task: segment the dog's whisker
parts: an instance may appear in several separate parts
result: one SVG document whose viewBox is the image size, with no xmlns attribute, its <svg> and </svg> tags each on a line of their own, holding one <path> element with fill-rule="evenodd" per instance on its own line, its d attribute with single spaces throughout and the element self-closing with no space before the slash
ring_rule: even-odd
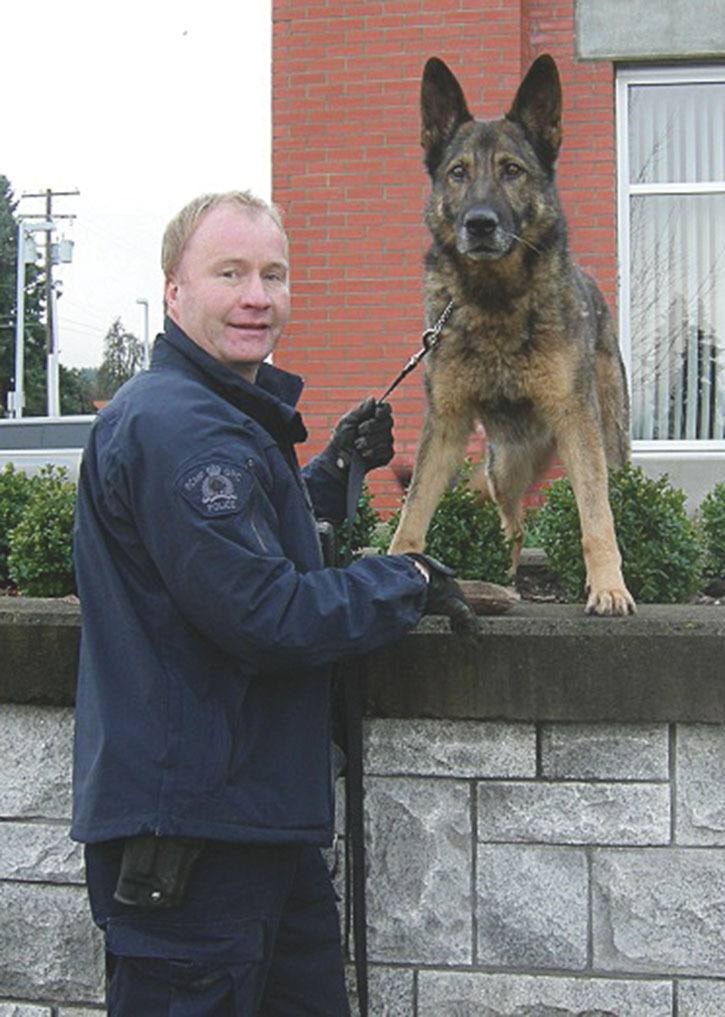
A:
<svg viewBox="0 0 725 1017">
<path fill-rule="evenodd" d="M 536 253 L 540 255 L 543 251 L 526 239 L 516 234 L 511 231 L 506 231 L 513 239 L 528 247 Z"/>
</svg>

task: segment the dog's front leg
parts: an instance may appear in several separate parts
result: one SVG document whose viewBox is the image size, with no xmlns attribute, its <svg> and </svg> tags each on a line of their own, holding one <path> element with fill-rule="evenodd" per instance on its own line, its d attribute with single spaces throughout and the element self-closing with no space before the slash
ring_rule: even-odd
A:
<svg viewBox="0 0 725 1017">
<path fill-rule="evenodd" d="M 428 527 L 439 501 L 455 471 L 463 459 L 467 440 L 472 428 L 472 419 L 462 415 L 444 416 L 429 408 L 426 415 L 409 491 L 403 505 L 400 521 L 390 546 L 389 554 L 424 551 Z"/>
<path fill-rule="evenodd" d="M 556 435 L 559 454 L 570 478 L 578 507 L 582 536 L 582 548 L 586 572 L 588 596 L 586 612 L 602 615 L 626 615 L 635 611 L 634 600 L 625 585 L 621 569 L 621 562 L 608 495 L 608 481 L 605 457 L 599 424 L 587 407 L 583 412 L 581 406 L 575 411 L 565 412 L 560 419 Z"/>
</svg>

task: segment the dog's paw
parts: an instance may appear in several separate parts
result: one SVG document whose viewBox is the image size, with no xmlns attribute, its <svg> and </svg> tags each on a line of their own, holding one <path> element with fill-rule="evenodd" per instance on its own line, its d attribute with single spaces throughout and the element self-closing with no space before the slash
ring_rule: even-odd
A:
<svg viewBox="0 0 725 1017">
<path fill-rule="evenodd" d="M 631 595 L 625 586 L 615 588 L 593 590 L 589 592 L 586 607 L 587 614 L 595 614 L 601 616 L 624 616 L 636 613 L 636 605 Z"/>
<path fill-rule="evenodd" d="M 388 554 L 423 553 L 425 548 L 425 542 L 423 541 L 400 537 L 395 535 L 388 549 Z"/>
</svg>

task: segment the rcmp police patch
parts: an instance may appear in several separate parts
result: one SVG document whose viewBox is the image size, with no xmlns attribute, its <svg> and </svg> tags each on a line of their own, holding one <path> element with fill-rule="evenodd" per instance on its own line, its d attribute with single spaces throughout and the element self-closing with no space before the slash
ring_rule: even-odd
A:
<svg viewBox="0 0 725 1017">
<path fill-rule="evenodd" d="M 211 517 L 236 513 L 242 509 L 248 498 L 253 482 L 249 472 L 219 460 L 200 464 L 186 471 L 181 477 L 177 485 L 178 490 L 192 506 L 204 515 Z"/>
</svg>

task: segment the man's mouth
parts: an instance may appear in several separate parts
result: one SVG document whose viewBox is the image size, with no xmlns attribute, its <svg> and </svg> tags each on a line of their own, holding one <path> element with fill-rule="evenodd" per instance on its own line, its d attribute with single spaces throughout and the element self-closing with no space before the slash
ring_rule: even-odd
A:
<svg viewBox="0 0 725 1017">
<path fill-rule="evenodd" d="M 254 335 L 262 334 L 268 331 L 270 327 L 267 323 L 259 322 L 261 323 L 229 323 L 229 327 L 230 327 L 239 332 Z"/>
</svg>

